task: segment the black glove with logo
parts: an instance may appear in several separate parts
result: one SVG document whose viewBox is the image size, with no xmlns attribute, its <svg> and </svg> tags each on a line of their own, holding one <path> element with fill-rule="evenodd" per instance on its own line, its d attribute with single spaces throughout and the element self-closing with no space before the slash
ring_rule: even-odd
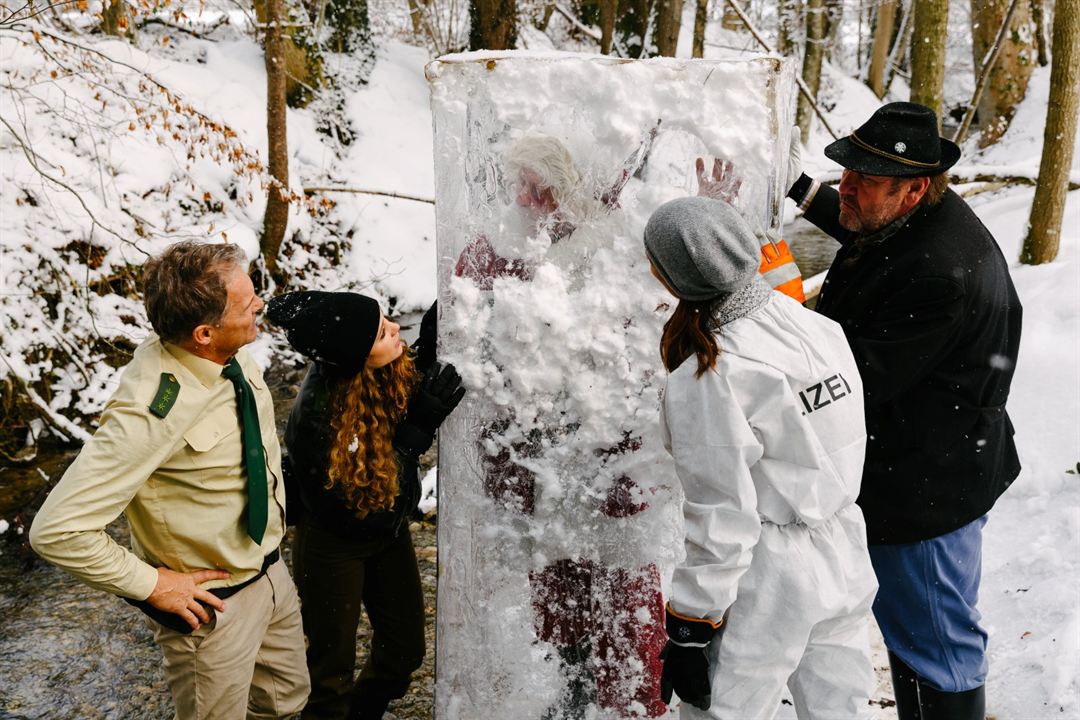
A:
<svg viewBox="0 0 1080 720">
<path fill-rule="evenodd" d="M 711 642 L 719 642 L 723 629 L 724 620 L 713 622 L 707 619 L 692 618 L 674 613 L 669 603 L 666 608 L 666 628 L 669 639 L 660 656 L 663 661 L 661 681 L 661 699 L 666 704 L 670 704 L 673 691 L 683 701 L 703 710 L 708 710 L 711 704 L 711 687 L 709 671 L 708 650 Z"/>
<path fill-rule="evenodd" d="M 399 424 L 395 433 L 394 447 L 404 454 L 416 458 L 429 448 L 434 438 L 435 431 L 460 402 L 466 391 L 461 385 L 461 378 L 452 364 L 443 364 L 435 360 L 426 372 L 411 398 L 404 418 Z"/>
</svg>

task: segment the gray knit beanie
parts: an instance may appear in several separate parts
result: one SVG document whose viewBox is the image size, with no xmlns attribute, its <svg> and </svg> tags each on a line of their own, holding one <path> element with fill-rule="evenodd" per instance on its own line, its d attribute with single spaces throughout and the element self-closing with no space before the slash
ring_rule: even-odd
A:
<svg viewBox="0 0 1080 720">
<path fill-rule="evenodd" d="M 681 299 L 692 301 L 706 300 L 733 293 L 747 285 L 756 277 L 760 263 L 760 245 L 749 225 L 733 207 L 725 202 L 707 197 L 686 197 L 670 201 L 660 206 L 650 217 L 644 230 L 644 243 L 648 257 L 671 290 Z"/>
</svg>

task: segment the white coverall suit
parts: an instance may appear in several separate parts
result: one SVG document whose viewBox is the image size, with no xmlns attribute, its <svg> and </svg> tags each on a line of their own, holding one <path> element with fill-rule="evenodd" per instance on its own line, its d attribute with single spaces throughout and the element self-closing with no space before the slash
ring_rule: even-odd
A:
<svg viewBox="0 0 1080 720">
<path fill-rule="evenodd" d="M 728 613 L 723 639 L 710 645 L 711 709 L 703 712 L 683 702 L 682 719 L 754 720 L 772 718 L 778 709 L 786 681 L 800 719 L 847 719 L 867 717 L 874 678 L 866 632 L 867 616 L 878 585 L 867 552 L 863 516 L 853 500 L 858 496 L 866 440 L 861 381 L 846 339 L 837 324 L 775 291 L 763 306 L 722 326 L 716 333 L 721 350 L 715 370 L 696 378 L 697 361 L 693 355 L 669 376 L 663 403 L 662 431 L 684 491 L 686 561 L 674 571 L 670 603 L 677 613 L 716 620 Z"/>
</svg>

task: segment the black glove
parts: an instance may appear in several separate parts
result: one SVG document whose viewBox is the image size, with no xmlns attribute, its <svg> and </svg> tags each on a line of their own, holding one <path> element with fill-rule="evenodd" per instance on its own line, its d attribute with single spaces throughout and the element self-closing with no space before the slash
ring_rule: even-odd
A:
<svg viewBox="0 0 1080 720">
<path fill-rule="evenodd" d="M 426 312 L 422 318 L 416 344 L 416 364 L 419 371 L 424 374 L 434 363 L 436 359 L 437 339 L 437 301 L 435 301 Z"/>
<path fill-rule="evenodd" d="M 444 420 L 460 402 L 465 393 L 465 388 L 461 387 L 461 379 L 453 365 L 434 362 L 425 373 L 423 378 L 410 399 L 405 418 L 399 424 L 395 433 L 394 446 L 400 451 L 410 456 L 417 457 L 427 450 L 433 440 L 435 432 Z"/>
<path fill-rule="evenodd" d="M 674 613 L 669 604 L 666 609 L 666 627 L 669 639 L 660 656 L 663 661 L 661 681 L 661 699 L 666 704 L 670 704 L 673 691 L 683 701 L 703 710 L 708 710 L 711 704 L 711 688 L 709 671 L 708 650 L 711 642 L 719 642 L 723 629 L 723 620 L 715 623 L 707 619 L 691 618 Z"/>
</svg>

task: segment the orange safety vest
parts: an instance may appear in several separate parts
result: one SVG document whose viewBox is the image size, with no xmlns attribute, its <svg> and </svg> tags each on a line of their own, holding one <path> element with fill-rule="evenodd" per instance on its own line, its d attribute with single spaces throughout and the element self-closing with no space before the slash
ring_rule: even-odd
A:
<svg viewBox="0 0 1080 720">
<path fill-rule="evenodd" d="M 759 239 L 761 246 L 761 263 L 759 271 L 772 288 L 783 293 L 803 304 L 806 300 L 803 288 L 801 272 L 798 267 L 791 252 L 783 239 L 774 241 L 765 234 L 760 232 Z"/>
</svg>

